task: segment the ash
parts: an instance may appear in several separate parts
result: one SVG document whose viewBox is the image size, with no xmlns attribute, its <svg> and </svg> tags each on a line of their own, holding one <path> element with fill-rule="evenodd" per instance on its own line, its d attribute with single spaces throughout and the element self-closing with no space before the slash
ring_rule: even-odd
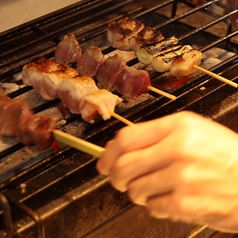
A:
<svg viewBox="0 0 238 238">
<path fill-rule="evenodd" d="M 9 94 L 20 89 L 20 86 L 15 83 L 0 83 L 0 88 L 7 94 Z"/>
</svg>

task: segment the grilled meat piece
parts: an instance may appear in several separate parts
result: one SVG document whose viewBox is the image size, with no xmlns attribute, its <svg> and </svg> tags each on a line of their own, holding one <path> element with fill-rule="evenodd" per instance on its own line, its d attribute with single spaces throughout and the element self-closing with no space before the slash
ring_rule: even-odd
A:
<svg viewBox="0 0 238 238">
<path fill-rule="evenodd" d="M 36 145 L 40 149 L 45 149 L 49 147 L 53 141 L 52 132 L 56 127 L 56 121 L 55 117 L 51 116 L 39 116 L 33 113 L 29 108 L 27 102 L 23 99 L 17 98 L 11 99 L 5 95 L 1 89 L 0 94 L 0 135 L 14 137 L 18 138 L 20 142 L 27 146 L 31 146 Z"/>
<path fill-rule="evenodd" d="M 142 30 L 138 32 L 136 36 L 132 38 L 130 43 L 131 45 L 131 49 L 136 52 L 142 48 L 147 46 L 150 45 L 154 45 L 158 43 L 159 42 L 164 39 L 164 37 L 161 33 L 161 32 L 154 29 L 148 26 L 145 26 Z"/>
<path fill-rule="evenodd" d="M 85 76 L 78 76 L 67 80 L 64 80 L 61 84 L 59 88 L 59 97 L 62 101 L 69 109 L 73 113 L 80 113 L 82 118 L 87 122 L 91 123 L 95 123 L 95 118 L 100 114 L 104 120 L 110 119 L 111 115 L 108 110 L 114 111 L 116 105 L 122 102 L 122 99 L 106 90 L 98 89 L 93 79 L 89 77 Z"/>
<path fill-rule="evenodd" d="M 110 119 L 111 116 L 110 111 L 114 111 L 116 105 L 122 102 L 122 99 L 120 98 L 116 95 L 104 89 L 100 89 L 90 94 L 88 94 L 82 98 L 82 102 L 80 103 L 80 107 L 81 117 L 86 121 L 90 123 L 94 123 L 95 119 L 98 114 L 102 115 L 103 119 L 106 120 Z"/>
<path fill-rule="evenodd" d="M 173 62 L 175 58 L 193 49 L 192 48 L 190 45 L 186 45 L 181 47 L 177 50 L 171 50 L 170 52 L 166 53 L 161 52 L 155 56 L 153 57 L 152 61 L 152 65 L 155 70 L 159 72 L 163 72 L 170 71 L 171 67 L 173 66 Z"/>
<path fill-rule="evenodd" d="M 83 53 L 79 58 L 77 62 L 77 70 L 80 75 L 89 76 L 87 77 L 92 77 L 96 76 L 97 73 L 100 66 L 104 59 L 104 56 L 99 48 L 95 46 L 92 46 Z"/>
<path fill-rule="evenodd" d="M 75 34 L 68 34 L 67 36 L 66 34 L 57 46 L 55 51 L 54 58 L 57 63 L 66 65 L 72 63 L 76 63 L 78 59 L 82 54 L 82 49 L 74 35 Z"/>
<path fill-rule="evenodd" d="M 131 98 L 136 98 L 140 95 L 147 92 L 148 91 L 148 87 L 150 84 L 150 78 L 148 74 L 143 70 L 138 70 L 132 67 L 126 66 L 125 66 L 117 76 L 115 84 L 115 87 L 116 91 L 125 96 Z"/>
<path fill-rule="evenodd" d="M 112 46 L 112 47 L 123 50 L 127 50 L 128 51 L 132 49 L 132 47 L 131 40 L 145 27 L 143 23 L 140 21 L 127 17 L 124 18 L 119 20 L 120 21 L 115 21 L 109 22 L 107 32 L 107 37 Z"/>
<path fill-rule="evenodd" d="M 193 67 L 194 64 L 199 65 L 201 62 L 202 57 L 202 53 L 198 50 L 194 50 L 190 45 L 185 45 L 174 51 L 172 50 L 171 52 L 164 54 L 162 52 L 152 59 L 152 65 L 155 70 L 159 72 L 163 72 L 170 71 L 171 74 L 177 76 L 177 77 L 190 75 L 196 71 L 196 68 Z"/>
<path fill-rule="evenodd" d="M 104 61 L 99 68 L 96 78 L 101 85 L 107 89 L 111 90 L 112 89 L 113 89 L 117 79 L 117 76 L 126 65 L 126 63 L 118 54 L 114 54 L 116 55 L 110 56 L 106 59 Z"/>
<path fill-rule="evenodd" d="M 193 50 L 191 50 L 177 57 L 173 60 L 170 72 L 172 75 L 176 75 L 177 77 L 182 76 L 186 76 L 196 72 L 196 68 L 193 67 L 194 63 L 196 65 L 200 65 L 202 57 L 202 53 L 200 51 L 191 49 Z"/>
<path fill-rule="evenodd" d="M 83 97 L 96 91 L 98 91 L 98 88 L 92 78 L 85 76 L 81 76 L 77 76 L 72 78 L 68 78 L 67 80 L 63 80 L 59 87 L 58 94 L 58 96 L 64 104 L 73 113 L 80 113 L 81 102 Z"/>
<path fill-rule="evenodd" d="M 25 65 L 24 66 L 22 72 L 22 79 L 24 84 L 32 86 L 45 100 L 53 100 L 58 97 L 58 88 L 64 78 L 65 79 L 70 78 L 75 76 L 78 75 L 77 71 L 69 66 L 65 66 L 56 62 L 49 60 L 45 58 L 40 58 L 39 60 L 35 62 L 31 62 Z"/>
<path fill-rule="evenodd" d="M 125 61 L 117 54 L 114 55 L 107 58 L 100 67 L 98 73 L 97 78 L 98 82 L 102 84 L 107 89 L 115 90 L 124 96 L 130 98 L 136 98 L 142 94 L 148 91 L 147 87 L 150 85 L 150 79 L 148 74 L 143 70 L 138 70 L 132 67 L 127 66 Z"/>
<path fill-rule="evenodd" d="M 20 119 L 18 135 L 19 140 L 24 144 L 30 146 L 36 145 L 39 149 L 46 149 L 50 146 L 53 141 L 52 131 L 57 128 L 56 127 L 56 119 L 52 116 L 39 116 L 32 114 L 32 116 L 29 112 L 27 119 L 27 114 L 22 114 L 21 118 Z"/>
<path fill-rule="evenodd" d="M 1 113 L 0 120 L 0 134 L 3 135 L 13 137 L 17 137 L 18 135 L 19 127 L 18 129 L 19 123 L 19 118 L 27 112 L 29 112 L 29 109 L 27 104 L 25 100 L 18 98 L 12 99 L 12 100 L 6 96 L 7 97 L 1 97 L 0 104 L 0 115 Z"/>
</svg>

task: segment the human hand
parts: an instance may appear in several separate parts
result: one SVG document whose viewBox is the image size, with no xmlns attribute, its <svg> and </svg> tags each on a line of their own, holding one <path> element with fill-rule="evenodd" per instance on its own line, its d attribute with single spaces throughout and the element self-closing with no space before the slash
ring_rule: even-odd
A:
<svg viewBox="0 0 238 238">
<path fill-rule="evenodd" d="M 97 163 L 97 167 L 100 173 L 105 174 L 109 174 L 111 184 L 117 189 L 121 191 L 127 191 L 131 199 L 134 203 L 146 206 L 151 215 L 155 217 L 177 219 L 192 223 L 203 224 L 207 225 L 212 228 L 224 231 L 234 232 L 238 231 L 238 152 L 235 150 L 238 145 L 238 134 L 219 124 L 190 112 L 182 112 L 144 123 L 140 123 L 135 126 L 126 127 L 119 131 L 115 138 L 106 145 L 106 149 Z"/>
</svg>

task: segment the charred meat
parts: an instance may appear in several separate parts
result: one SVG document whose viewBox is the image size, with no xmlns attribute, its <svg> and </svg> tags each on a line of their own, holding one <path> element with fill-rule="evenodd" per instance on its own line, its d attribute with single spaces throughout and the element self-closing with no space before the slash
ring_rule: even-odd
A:
<svg viewBox="0 0 238 238">
<path fill-rule="evenodd" d="M 31 146 L 36 145 L 40 150 L 46 149 L 50 146 L 53 141 L 52 132 L 56 127 L 56 121 L 55 117 L 51 116 L 39 116 L 33 113 L 28 106 L 27 102 L 24 99 L 18 98 L 11 99 L 5 95 L 1 89 L 0 94 L 0 134 L 4 136 L 16 137 L 22 143 L 27 146 Z"/>
</svg>

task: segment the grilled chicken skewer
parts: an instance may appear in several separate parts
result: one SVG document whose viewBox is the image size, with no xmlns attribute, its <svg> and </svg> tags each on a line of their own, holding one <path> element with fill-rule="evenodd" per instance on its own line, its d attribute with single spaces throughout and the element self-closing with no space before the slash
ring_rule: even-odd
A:
<svg viewBox="0 0 238 238">
<path fill-rule="evenodd" d="M 100 114 L 104 120 L 110 119 L 111 116 L 110 111 L 114 111 L 116 105 L 123 101 L 122 99 L 108 91 L 107 90 L 99 89 L 92 78 L 78 75 L 76 70 L 68 66 L 64 66 L 46 58 L 42 58 L 35 62 L 28 63 L 24 66 L 22 72 L 22 79 L 24 84 L 32 86 L 45 100 L 52 100 L 56 98 L 60 98 L 72 113 L 79 113 L 84 120 L 90 123 L 94 123 L 95 119 Z"/>
<path fill-rule="evenodd" d="M 147 64 L 151 64 L 155 70 L 159 72 L 163 72 L 170 71 L 171 74 L 177 76 L 186 76 L 193 73 L 198 70 L 199 70 L 219 80 L 236 88 L 238 87 L 238 84 L 235 83 L 223 77 L 209 71 L 199 66 L 201 62 L 202 58 L 202 54 L 200 51 L 193 49 L 190 45 L 182 46 L 178 44 L 178 40 L 174 37 L 164 40 L 162 34 L 158 31 L 154 30 L 157 34 L 161 34 L 161 38 L 156 38 L 153 44 L 149 36 L 157 35 L 155 33 L 146 35 L 142 35 L 142 41 L 141 38 L 141 33 L 146 26 L 141 22 L 135 19 L 126 17 L 116 22 L 116 21 L 109 22 L 108 27 L 107 33 L 108 39 L 114 48 L 125 50 L 133 50 L 135 51 L 140 62 Z M 136 23 L 141 26 L 140 31 L 136 30 L 132 27 Z M 122 46 L 124 42 L 126 47 Z M 135 42 L 139 42 L 135 45 Z M 132 47 L 127 47 L 129 45 Z"/>
<path fill-rule="evenodd" d="M 142 94 L 147 92 L 150 90 L 173 100 L 177 99 L 175 96 L 155 88 L 150 85 L 150 80 L 149 76 L 146 71 L 142 70 L 138 70 L 132 67 L 128 67 L 125 62 L 119 55 L 115 55 L 115 57 L 107 57 L 103 55 L 101 49 L 95 46 L 91 46 L 78 56 L 76 69 L 79 74 L 90 77 L 96 77 L 98 81 L 103 86 L 108 90 L 115 90 L 125 97 L 132 98 L 136 98 Z M 61 43 L 56 47 L 58 54 L 66 56 L 65 60 L 61 58 L 59 62 L 57 57 L 55 60 L 59 63 L 63 61 L 66 61 L 68 55 L 71 53 L 64 50 L 68 49 L 72 49 L 75 44 L 74 42 L 68 40 L 68 38 L 64 37 Z M 149 38 L 152 33 L 150 28 L 144 28 L 144 30 L 141 34 L 141 38 L 143 38 L 142 36 Z M 65 47 L 65 44 L 72 44 L 72 46 Z M 161 38 L 160 34 L 157 34 L 156 37 Z M 141 45 L 144 40 L 140 39 Z M 151 37 L 151 42 L 154 42 L 152 38 Z M 137 44 L 134 41 L 133 45 Z M 138 45 L 139 43 L 138 39 L 137 41 Z"/>
<path fill-rule="evenodd" d="M 78 73 L 82 75 L 86 75 L 91 77 L 95 76 L 97 80 L 102 86 L 111 91 L 115 90 L 126 97 L 134 99 L 142 94 L 147 92 L 151 90 L 159 94 L 174 100 L 177 98 L 175 96 L 157 89 L 150 85 L 150 78 L 147 72 L 143 70 L 139 70 L 132 67 L 127 66 L 125 61 L 117 54 L 110 56 L 106 58 L 98 47 L 93 46 L 86 50 L 78 60 L 77 65 L 77 69 Z"/>
<path fill-rule="evenodd" d="M 195 72 L 199 70 L 227 84 L 236 88 L 238 87 L 238 84 L 225 78 L 199 66 L 202 58 L 202 54 L 200 51 L 192 49 L 191 45 L 186 45 L 182 46 L 176 43 L 178 42 L 174 36 L 169 39 L 161 42 L 153 46 L 149 46 L 141 49 L 136 52 L 139 61 L 145 64 L 151 64 L 155 70 L 159 72 L 163 72 L 170 71 L 171 74 L 177 76 L 185 76 Z"/>
<path fill-rule="evenodd" d="M 173 100 L 177 100 L 175 96 L 155 88 L 150 85 L 150 78 L 146 71 L 142 70 L 137 70 L 132 67 L 127 66 L 124 60 L 117 54 L 111 56 L 104 60 L 103 64 L 99 68 L 96 78 L 101 85 L 110 90 L 115 90 L 121 94 L 130 98 L 136 98 L 140 95 L 149 91 L 149 90 Z M 110 77 L 113 73 L 114 77 Z"/>
<path fill-rule="evenodd" d="M 140 31 L 135 31 L 131 26 L 135 24 L 134 22 L 138 22 L 138 20 L 126 17 L 117 21 L 109 22 L 107 33 L 109 42 L 116 48 L 125 50 L 122 45 L 124 41 L 122 40 L 128 39 L 130 45 L 134 46 L 126 49 L 130 50 L 134 50 L 136 53 L 139 61 L 146 64 L 151 64 L 155 70 L 159 72 L 163 72 L 170 71 L 171 74 L 177 76 L 186 76 L 196 71 L 198 69 L 193 67 L 194 64 L 198 65 L 201 63 L 202 55 L 200 51 L 192 49 L 192 46 L 183 46 L 179 45 L 178 39 L 174 37 L 164 40 L 161 33 L 158 31 L 161 36 L 162 37 L 158 38 L 152 43 L 149 37 L 144 36 L 142 42 L 141 38 Z M 139 23 L 145 27 L 143 23 Z M 141 27 L 141 31 L 145 28 Z M 135 42 L 138 42 L 135 47 Z M 156 33 L 150 35 L 152 36 L 156 34 Z M 133 35 L 133 40 L 131 36 L 131 35 Z"/>
</svg>

